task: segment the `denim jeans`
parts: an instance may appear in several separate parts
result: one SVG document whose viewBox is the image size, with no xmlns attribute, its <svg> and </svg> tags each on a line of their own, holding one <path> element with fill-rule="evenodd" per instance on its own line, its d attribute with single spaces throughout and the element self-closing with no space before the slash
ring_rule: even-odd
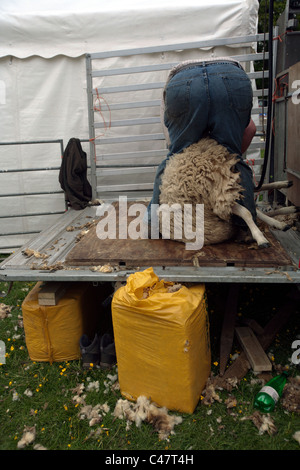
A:
<svg viewBox="0 0 300 470">
<path fill-rule="evenodd" d="M 185 148 L 198 141 L 205 136 L 209 136 L 227 148 L 230 153 L 236 153 L 239 157 L 239 161 L 236 165 L 236 169 L 240 172 L 242 191 L 244 198 L 239 202 L 250 210 L 255 220 L 256 214 L 254 196 L 254 187 L 251 168 L 243 161 L 241 154 L 241 147 L 244 131 L 250 122 L 253 96 L 251 83 L 246 73 L 238 64 L 224 61 L 220 62 L 204 62 L 199 65 L 190 64 L 179 71 L 169 80 L 164 93 L 165 100 L 164 123 L 168 130 L 170 142 L 168 155 L 158 167 L 154 183 L 153 195 L 148 208 L 148 221 L 151 221 L 151 204 L 159 204 L 161 178 L 168 160 L 172 154 L 179 153 Z M 243 221 L 235 215 L 235 222 L 239 225 L 244 225 Z"/>
</svg>

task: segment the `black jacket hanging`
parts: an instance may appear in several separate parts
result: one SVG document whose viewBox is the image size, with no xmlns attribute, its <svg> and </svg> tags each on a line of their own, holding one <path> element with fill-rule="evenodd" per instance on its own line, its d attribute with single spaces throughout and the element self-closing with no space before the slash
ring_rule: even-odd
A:
<svg viewBox="0 0 300 470">
<path fill-rule="evenodd" d="M 65 193 L 65 199 L 68 205 L 77 210 L 84 209 L 88 204 L 92 197 L 92 189 L 87 177 L 87 161 L 86 154 L 82 149 L 80 140 L 76 138 L 71 138 L 68 143 L 63 155 L 59 176 L 59 182 Z"/>
</svg>

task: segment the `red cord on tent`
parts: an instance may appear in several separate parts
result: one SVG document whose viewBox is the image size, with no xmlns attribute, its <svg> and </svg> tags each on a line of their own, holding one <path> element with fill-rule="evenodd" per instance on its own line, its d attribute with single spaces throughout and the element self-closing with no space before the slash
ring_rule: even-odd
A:
<svg viewBox="0 0 300 470">
<path fill-rule="evenodd" d="M 104 124 L 104 128 L 106 132 L 106 130 L 111 128 L 111 111 L 109 106 L 107 102 L 103 96 L 99 95 L 98 89 L 96 87 L 96 98 L 95 103 L 98 103 L 98 106 L 94 105 L 94 111 L 95 111 L 99 112 Z M 107 125 L 103 112 L 101 104 L 101 99 L 105 104 L 109 113 L 109 120 Z M 102 135 L 106 134 L 104 133 L 105 134 L 100 134 Z"/>
<path fill-rule="evenodd" d="M 103 96 L 100 95 L 97 88 L 96 89 L 96 95 L 95 104 L 93 109 L 100 114 L 102 120 L 104 124 L 104 132 L 96 136 L 95 138 L 89 139 L 89 141 L 94 143 L 94 148 L 95 146 L 95 140 L 100 137 L 105 135 L 106 131 L 111 128 L 111 111 L 109 105 Z M 109 118 L 107 123 L 103 113 L 102 101 L 103 101 L 107 109 L 106 110 L 109 114 Z M 96 148 L 95 150 L 95 162 L 96 160 Z"/>
</svg>

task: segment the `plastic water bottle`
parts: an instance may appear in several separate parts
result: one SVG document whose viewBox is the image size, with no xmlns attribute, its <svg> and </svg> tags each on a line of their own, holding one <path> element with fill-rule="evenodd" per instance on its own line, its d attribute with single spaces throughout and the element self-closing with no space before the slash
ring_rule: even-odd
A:
<svg viewBox="0 0 300 470">
<path fill-rule="evenodd" d="M 288 374 L 285 370 L 282 374 L 272 378 L 271 380 L 267 382 L 265 386 L 261 388 L 261 389 L 256 396 L 254 400 L 254 407 L 258 409 L 262 412 L 270 412 L 274 410 L 275 406 L 279 399 L 282 395 L 284 387 L 287 381 Z"/>
</svg>

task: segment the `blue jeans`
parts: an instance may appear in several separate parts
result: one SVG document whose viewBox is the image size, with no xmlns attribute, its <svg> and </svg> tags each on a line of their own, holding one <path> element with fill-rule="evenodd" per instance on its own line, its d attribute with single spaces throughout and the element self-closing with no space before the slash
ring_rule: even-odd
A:
<svg viewBox="0 0 300 470">
<path fill-rule="evenodd" d="M 176 73 L 167 84 L 165 91 L 165 102 L 164 123 L 168 130 L 170 140 L 169 151 L 167 156 L 158 167 L 154 183 L 153 195 L 148 208 L 148 220 L 151 221 L 151 204 L 159 204 L 161 178 L 168 160 L 172 154 L 181 152 L 187 147 L 204 137 L 209 136 L 227 148 L 230 153 L 236 153 L 239 157 L 239 161 L 236 165 L 236 169 L 240 172 L 244 198 L 239 202 L 250 210 L 255 220 L 256 214 L 254 196 L 254 187 L 251 168 L 241 159 L 241 147 L 244 131 L 250 122 L 253 96 L 251 83 L 247 75 L 241 67 L 234 63 L 224 61 L 212 63 L 204 62 L 199 65 L 191 64 Z M 235 222 L 239 225 L 244 225 L 243 221 L 235 215 Z"/>
</svg>

